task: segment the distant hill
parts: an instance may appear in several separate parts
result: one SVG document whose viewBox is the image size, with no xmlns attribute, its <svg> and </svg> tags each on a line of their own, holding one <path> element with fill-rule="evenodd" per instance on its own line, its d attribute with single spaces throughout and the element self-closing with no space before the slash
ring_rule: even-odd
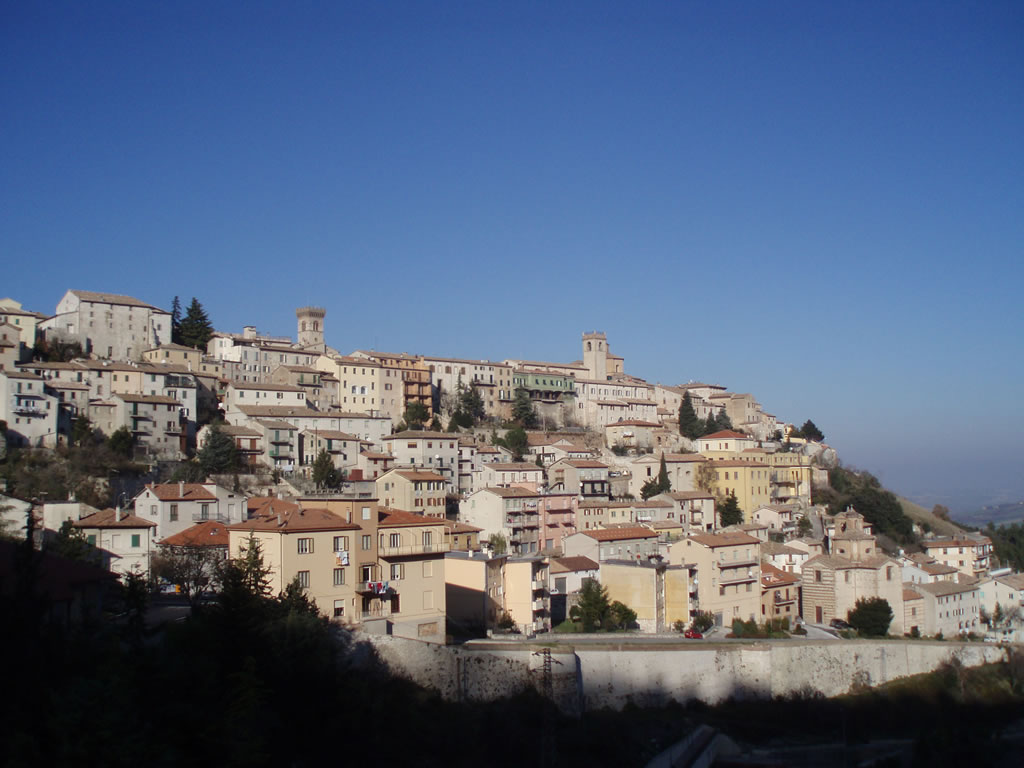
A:
<svg viewBox="0 0 1024 768">
<path fill-rule="evenodd" d="M 916 523 L 922 524 L 926 523 L 931 526 L 931 530 L 938 535 L 953 535 L 962 532 L 962 528 L 955 524 L 937 517 L 930 510 L 902 497 L 897 497 L 904 513 Z"/>
<path fill-rule="evenodd" d="M 974 511 L 957 515 L 965 522 L 982 527 L 992 521 L 996 526 L 1024 521 L 1024 501 L 1017 502 L 984 506 Z"/>
</svg>

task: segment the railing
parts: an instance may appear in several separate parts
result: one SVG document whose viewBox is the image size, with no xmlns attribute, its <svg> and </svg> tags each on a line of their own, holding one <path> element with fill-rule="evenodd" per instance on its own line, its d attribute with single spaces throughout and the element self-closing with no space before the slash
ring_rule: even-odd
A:
<svg viewBox="0 0 1024 768">
<path fill-rule="evenodd" d="M 379 546 L 378 551 L 380 556 L 385 557 L 439 553 L 450 551 L 451 545 L 447 543 L 433 544 L 406 545 L 396 546 Z"/>
<path fill-rule="evenodd" d="M 783 597 L 781 592 L 776 591 L 774 594 L 774 602 L 777 604 L 788 604 L 796 602 L 796 597 Z"/>
<path fill-rule="evenodd" d="M 16 413 L 24 415 L 37 416 L 35 415 L 42 416 L 46 414 L 46 410 L 33 406 L 16 406 L 12 409 Z"/>
<path fill-rule="evenodd" d="M 744 567 L 748 568 L 759 564 L 759 560 L 754 558 L 747 558 L 747 559 L 732 561 L 719 561 L 718 564 L 720 569 L 727 569 Z"/>
<path fill-rule="evenodd" d="M 757 581 L 758 577 L 753 574 L 746 574 L 748 575 L 734 576 L 727 579 L 719 579 L 719 586 L 726 586 Z"/>
<path fill-rule="evenodd" d="M 546 601 L 542 599 L 536 599 L 532 601 L 532 609 L 535 611 L 543 611 L 547 609 Z"/>
<path fill-rule="evenodd" d="M 532 581 L 532 590 L 547 590 L 548 586 L 546 580 L 537 579 Z"/>
<path fill-rule="evenodd" d="M 224 523 L 229 523 L 230 521 L 229 517 L 221 513 L 209 514 L 205 514 L 201 512 L 192 514 L 192 522 L 203 522 L 210 521 Z"/>
</svg>

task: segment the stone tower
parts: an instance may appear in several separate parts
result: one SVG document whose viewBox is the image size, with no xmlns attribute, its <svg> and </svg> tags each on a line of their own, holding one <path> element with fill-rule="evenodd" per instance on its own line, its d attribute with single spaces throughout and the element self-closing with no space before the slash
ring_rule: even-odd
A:
<svg viewBox="0 0 1024 768">
<path fill-rule="evenodd" d="M 607 367 L 608 346 L 604 332 L 596 332 L 584 333 L 582 337 L 584 366 L 588 369 L 588 374 L 591 379 L 603 381 L 608 379 Z"/>
<path fill-rule="evenodd" d="M 320 307 L 306 306 L 296 310 L 298 322 L 298 345 L 305 348 L 315 348 L 323 350 L 324 346 L 324 321 L 326 310 Z"/>
</svg>

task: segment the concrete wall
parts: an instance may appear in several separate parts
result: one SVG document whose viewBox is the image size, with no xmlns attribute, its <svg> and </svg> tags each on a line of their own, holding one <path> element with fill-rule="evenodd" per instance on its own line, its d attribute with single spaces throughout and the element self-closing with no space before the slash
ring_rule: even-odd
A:
<svg viewBox="0 0 1024 768">
<path fill-rule="evenodd" d="M 832 697 L 846 692 L 856 685 L 876 685 L 901 677 L 932 671 L 956 655 L 966 667 L 1005 659 L 1003 648 L 977 643 L 866 641 L 802 641 L 706 644 L 601 642 L 551 646 L 552 667 L 551 682 L 552 699 L 567 713 L 600 708 L 620 709 L 627 704 L 658 706 L 672 700 L 683 702 L 694 699 L 714 704 L 733 696 L 763 698 L 813 690 Z M 393 637 L 367 637 L 393 671 L 434 689 L 451 700 L 488 701 L 511 695 L 527 687 L 544 690 L 542 645 L 528 643 L 479 641 L 459 647 L 435 646 Z"/>
</svg>

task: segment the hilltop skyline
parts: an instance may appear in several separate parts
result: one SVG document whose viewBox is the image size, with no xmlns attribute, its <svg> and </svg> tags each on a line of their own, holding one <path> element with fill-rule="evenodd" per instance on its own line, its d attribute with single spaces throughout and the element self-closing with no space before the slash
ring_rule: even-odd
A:
<svg viewBox="0 0 1024 768">
<path fill-rule="evenodd" d="M 0 292 L 47 313 L 69 287 L 127 294 L 169 309 L 172 296 L 198 297 L 220 331 L 254 324 L 266 333 L 295 336 L 294 308 L 310 303 L 327 307 L 327 342 L 344 351 L 363 348 L 476 358 L 577 359 L 581 331 L 602 329 L 629 372 L 653 382 L 711 381 L 755 394 L 767 410 L 788 421 L 814 420 L 845 462 L 871 470 L 897 492 L 954 508 L 1024 498 L 1017 456 L 1024 415 L 1018 396 L 1024 326 L 1015 291 L 1023 279 L 1024 199 L 1022 9 L 1016 4 L 825 7 L 803 2 L 781 8 L 593 4 L 424 7 L 414 4 L 296 9 L 256 3 L 242 10 L 201 4 L 149 7 L 98 3 L 87 6 L 12 6 L 0 36 L 4 185 L 0 193 L 0 248 L 12 265 Z"/>
</svg>

